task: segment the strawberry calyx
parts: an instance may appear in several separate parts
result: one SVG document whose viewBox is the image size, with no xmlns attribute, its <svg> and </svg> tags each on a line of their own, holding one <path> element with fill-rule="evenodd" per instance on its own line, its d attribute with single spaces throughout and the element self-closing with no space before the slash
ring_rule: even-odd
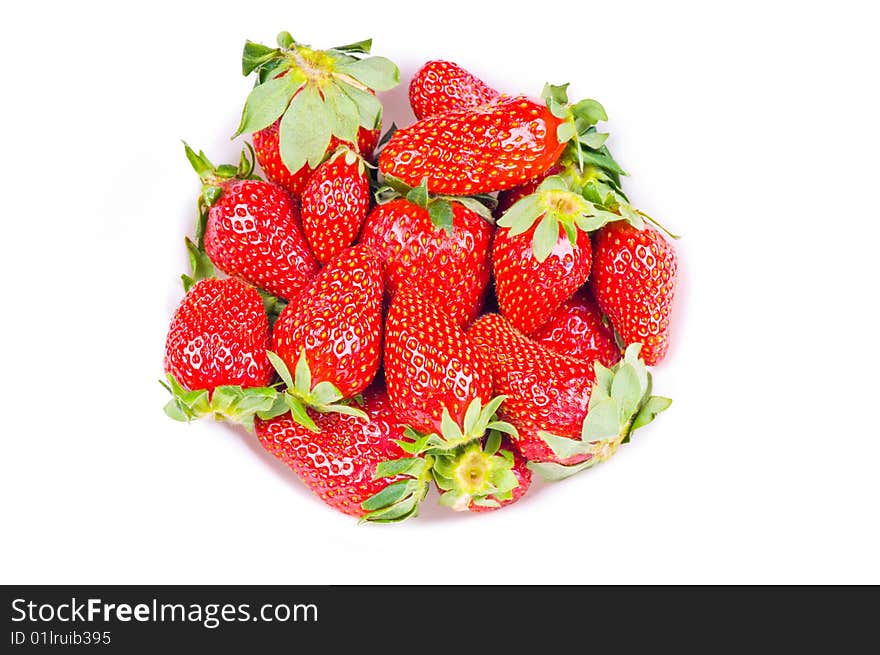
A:
<svg viewBox="0 0 880 655">
<path fill-rule="evenodd" d="M 445 230 L 451 236 L 453 232 L 453 220 L 454 216 L 452 203 L 458 203 L 478 215 L 489 223 L 493 224 L 492 210 L 497 203 L 496 199 L 488 195 L 462 196 L 434 195 L 428 192 L 428 178 L 423 178 L 419 186 L 411 187 L 398 178 L 385 174 L 384 183 L 380 184 L 374 195 L 377 204 L 385 204 L 398 198 L 404 198 L 409 202 L 427 210 L 432 223 L 436 228 Z"/>
<path fill-rule="evenodd" d="M 303 348 L 292 376 L 285 362 L 275 352 L 267 351 L 267 357 L 286 387 L 279 395 L 278 404 L 279 408 L 283 404 L 284 412 L 289 410 L 294 421 L 313 432 L 317 433 L 321 431 L 307 412 L 307 408 L 320 413 L 334 412 L 358 417 L 366 421 L 370 420 L 366 412 L 350 405 L 336 386 L 328 381 L 320 381 L 312 386 L 312 376 L 305 350 Z"/>
<path fill-rule="evenodd" d="M 517 436 L 517 429 L 509 423 L 498 419 L 496 412 L 507 396 L 501 395 L 492 399 L 483 406 L 479 398 L 474 398 L 467 407 L 461 426 L 444 407 L 441 417 L 440 432 L 420 433 L 409 426 L 405 426 L 404 435 L 407 438 L 395 441 L 405 452 L 415 455 L 427 454 L 434 455 L 444 454 L 481 439 L 490 430 Z"/>
<path fill-rule="evenodd" d="M 602 104 L 593 99 L 584 99 L 574 103 L 569 102 L 567 91 L 569 84 L 555 85 L 547 83 L 540 96 L 545 102 L 549 110 L 554 116 L 562 121 L 557 127 L 556 136 L 558 141 L 563 143 L 567 142 L 577 145 L 575 149 L 581 169 L 583 166 L 583 160 L 580 154 L 582 149 L 599 153 L 609 135 L 605 133 L 598 132 L 595 127 L 599 121 L 607 121 L 607 114 Z"/>
<path fill-rule="evenodd" d="M 418 512 L 418 506 L 427 494 L 430 482 L 433 478 L 432 469 L 434 461 L 433 456 L 425 457 L 408 457 L 385 461 L 378 464 L 374 476 L 374 480 L 404 476 L 403 478 L 392 483 L 363 502 L 360 507 L 368 512 L 360 518 L 360 522 L 370 522 L 385 523 L 398 522 L 416 516 Z"/>
<path fill-rule="evenodd" d="M 484 440 L 478 440 L 449 452 L 437 455 L 433 467 L 433 478 L 441 491 L 440 504 L 458 511 L 466 511 L 471 505 L 496 508 L 501 506 L 501 502 L 513 499 L 513 490 L 520 484 L 513 471 L 514 463 L 513 453 L 508 450 L 500 450 L 502 439 L 499 431 L 493 429 Z"/>
<path fill-rule="evenodd" d="M 243 425 L 250 432 L 254 431 L 254 417 L 269 419 L 286 412 L 288 407 L 280 407 L 278 401 L 278 391 L 273 387 L 250 387 L 246 388 L 236 385 L 222 385 L 211 389 L 189 390 L 182 386 L 173 375 L 167 374 L 167 382 L 159 381 L 173 396 L 164 407 L 165 414 L 177 421 L 187 422 L 209 416 L 216 420 L 229 421 Z"/>
<path fill-rule="evenodd" d="M 627 443 L 634 431 L 652 422 L 657 415 L 668 408 L 673 401 L 669 398 L 652 395 L 652 375 L 639 355 L 642 344 L 634 343 L 627 347 L 623 358 L 612 368 L 605 368 L 598 360 L 594 363 L 596 378 L 589 401 L 587 414 L 583 422 L 580 441 L 559 436 L 543 431 L 538 433 L 558 459 L 563 460 L 577 456 L 589 455 L 588 459 L 577 464 L 567 465 L 551 462 L 532 462 L 527 466 L 548 480 L 557 480 L 565 478 L 610 458 L 622 443 Z"/>
<path fill-rule="evenodd" d="M 286 31 L 278 35 L 276 48 L 246 41 L 243 52 L 242 71 L 245 76 L 256 73 L 257 80 L 245 103 L 240 124 L 234 136 L 260 131 L 279 120 L 279 148 L 282 161 L 289 170 L 297 171 L 307 164 L 314 169 L 323 161 L 332 136 L 352 144 L 357 143 L 358 128 L 379 129 L 383 108 L 374 93 L 390 90 L 399 84 L 400 74 L 397 66 L 385 57 L 369 56 L 372 39 L 320 51 L 298 42 Z"/>
</svg>

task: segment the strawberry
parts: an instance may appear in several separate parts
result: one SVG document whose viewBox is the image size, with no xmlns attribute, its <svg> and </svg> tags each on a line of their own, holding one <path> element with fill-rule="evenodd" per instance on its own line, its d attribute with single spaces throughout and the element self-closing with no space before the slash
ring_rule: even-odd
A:
<svg viewBox="0 0 880 655">
<path fill-rule="evenodd" d="M 438 115 L 451 111 L 476 107 L 494 101 L 500 94 L 468 71 L 453 62 L 438 60 L 428 62 L 417 71 L 410 82 L 409 91 L 410 104 L 417 119 Z"/>
<path fill-rule="evenodd" d="M 273 405 L 275 391 L 266 387 L 272 381 L 273 371 L 266 354 L 269 338 L 269 327 L 260 296 L 253 287 L 236 278 L 220 279 L 210 278 L 195 282 L 176 309 L 166 339 L 164 367 L 168 380 L 167 388 L 174 398 L 166 405 L 165 412 L 174 419 L 185 421 L 212 414 L 250 424 L 256 411 L 268 411 Z"/>
<path fill-rule="evenodd" d="M 357 246 L 341 252 L 316 276 L 295 303 L 289 304 L 278 317 L 273 330 L 270 358 L 287 386 L 285 397 L 295 418 L 314 431 L 317 427 L 303 408 L 307 406 L 320 410 L 361 414 L 353 408 L 337 402 L 362 392 L 375 377 L 380 363 L 382 335 L 381 315 L 382 307 L 381 263 L 369 247 Z M 291 378 L 290 370 L 295 371 L 295 377 Z"/>
<path fill-rule="evenodd" d="M 669 319 L 674 296 L 677 273 L 677 262 L 674 248 L 659 232 L 645 225 L 641 230 L 621 220 L 609 224 L 598 231 L 595 241 L 595 249 L 591 286 L 599 305 L 626 344 L 641 343 L 643 360 L 649 365 L 654 365 L 663 359 L 669 347 Z"/>
<path fill-rule="evenodd" d="M 616 345 L 612 329 L 604 323 L 602 315 L 587 286 L 584 286 L 562 304 L 546 323 L 534 333 L 533 339 L 554 351 L 589 362 L 598 361 L 607 367 L 613 366 L 621 357 L 620 349 Z"/>
<path fill-rule="evenodd" d="M 525 494 L 531 484 L 531 473 L 526 461 L 509 439 L 494 431 L 483 440 L 478 440 L 457 449 L 447 456 L 438 455 L 433 466 L 433 477 L 441 492 L 440 503 L 458 511 L 467 510 L 475 512 L 489 511 L 514 503 Z"/>
<path fill-rule="evenodd" d="M 316 169 L 304 164 L 293 173 L 286 167 L 281 158 L 279 143 L 279 133 L 280 119 L 265 128 L 254 132 L 252 138 L 257 160 L 266 176 L 269 180 L 285 188 L 295 197 L 301 196 Z M 369 130 L 360 126 L 357 133 L 357 151 L 365 159 L 371 159 L 380 135 L 380 128 Z M 351 144 L 344 143 L 337 138 L 332 136 L 325 153 L 331 153 L 343 146 L 351 147 Z"/>
<path fill-rule="evenodd" d="M 510 422 L 517 429 L 512 438 L 524 456 L 531 462 L 530 467 L 550 479 L 559 479 L 573 474 L 611 456 L 620 444 L 628 440 L 632 432 L 648 423 L 672 401 L 651 395 L 651 377 L 643 361 L 638 358 L 639 344 L 629 347 L 624 358 L 610 370 L 597 362 L 593 364 L 559 354 L 519 333 L 501 314 L 487 314 L 477 320 L 468 332 L 468 336 L 488 361 L 493 378 L 495 392 L 506 397 L 498 412 L 499 417 Z"/>
<path fill-rule="evenodd" d="M 595 143 L 596 138 L 592 125 L 606 117 L 598 102 L 586 100 L 570 106 L 565 95 L 565 87 L 545 87 L 544 102 L 525 96 L 502 96 L 490 103 L 476 107 L 456 110 L 417 121 L 413 126 L 396 131 L 379 155 L 379 170 L 415 187 L 425 178 L 432 193 L 463 195 L 484 193 L 516 187 L 542 174 L 556 162 L 568 141 Z"/>
<path fill-rule="evenodd" d="M 321 50 L 317 50 L 295 41 L 288 32 L 278 34 L 278 47 L 274 48 L 247 41 L 243 52 L 242 70 L 245 75 L 256 73 L 257 81 L 245 104 L 237 134 L 253 133 L 257 158 L 268 177 L 282 185 L 297 197 L 302 192 L 312 171 L 341 144 L 357 147 L 363 156 L 370 157 L 377 143 L 381 124 L 382 107 L 375 93 L 388 90 L 399 84 L 399 69 L 390 61 L 382 57 L 368 57 L 372 40 Z"/>
<path fill-rule="evenodd" d="M 361 243 L 371 246 L 378 252 L 384 263 L 384 278 L 387 292 L 392 295 L 402 286 L 410 285 L 418 287 L 427 303 L 442 307 L 460 327 L 469 324 L 477 315 L 483 304 L 490 275 L 489 247 L 493 229 L 476 211 L 487 213 L 483 206 L 468 199 L 461 201 L 428 200 L 421 205 L 406 198 L 397 198 L 374 208 L 368 216 L 362 232 Z"/>
<path fill-rule="evenodd" d="M 320 165 L 309 179 L 302 196 L 302 215 L 303 231 L 318 260 L 324 264 L 355 241 L 366 216 L 370 201 L 369 181 L 365 173 L 364 161 L 348 148 L 341 148 L 328 160 Z"/>
<path fill-rule="evenodd" d="M 284 189 L 273 183 L 251 178 L 252 165 L 244 154 L 237 170 L 230 166 L 215 167 L 202 152 L 196 153 L 185 144 L 186 156 L 204 184 L 199 205 L 201 210 L 197 239 L 212 263 L 227 274 L 239 277 L 274 295 L 287 300 L 295 298 L 318 269 L 318 264 L 311 252 L 301 230 L 298 206 Z"/>
<path fill-rule="evenodd" d="M 426 300 L 411 285 L 399 289 L 392 301 L 387 315 L 384 366 L 389 397 L 401 420 L 418 432 L 443 434 L 449 445 L 466 442 L 483 435 L 498 404 L 496 398 L 489 403 L 492 385 L 486 364 L 453 318 L 435 304 Z"/>
<path fill-rule="evenodd" d="M 366 418 L 335 413 L 323 414 L 310 409 L 308 413 L 320 430 L 317 434 L 311 432 L 288 414 L 266 421 L 257 419 L 256 434 L 262 446 L 289 466 L 311 490 L 330 506 L 346 514 L 372 521 L 396 521 L 416 515 L 419 502 L 425 497 L 430 479 L 430 462 L 424 459 L 407 457 L 395 441 L 403 436 L 403 429 L 393 412 L 384 389 L 374 386 L 363 393 L 363 408 Z M 393 475 L 384 475 L 389 469 Z"/>
</svg>

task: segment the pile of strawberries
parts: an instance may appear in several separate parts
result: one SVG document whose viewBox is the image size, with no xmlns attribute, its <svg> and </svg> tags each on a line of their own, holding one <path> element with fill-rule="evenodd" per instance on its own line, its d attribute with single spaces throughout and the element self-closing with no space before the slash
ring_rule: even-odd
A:
<svg viewBox="0 0 880 655">
<path fill-rule="evenodd" d="M 242 72 L 256 76 L 237 133 L 253 135 L 238 164 L 216 166 L 187 146 L 186 155 L 203 183 L 195 238 L 186 240 L 193 271 L 183 277 L 186 294 L 172 318 L 165 349 L 169 417 L 186 421 L 207 416 L 240 422 L 333 508 L 368 521 L 391 522 L 414 516 L 433 481 L 443 504 L 457 510 L 486 511 L 515 502 L 527 492 L 533 472 L 559 480 L 607 459 L 638 429 L 670 405 L 669 399 L 652 395 L 651 367 L 666 355 L 677 265 L 674 249 L 647 215 L 631 206 L 619 183 L 624 172 L 611 156 L 596 125 L 608 117 L 595 99 L 569 103 L 565 86 L 546 85 L 541 99 L 500 93 L 452 62 L 428 61 L 410 81 L 409 96 L 416 121 L 379 139 L 383 107 L 375 95 L 399 84 L 399 69 L 387 59 L 370 55 L 370 40 L 319 51 L 280 33 L 277 48 L 246 42 Z M 255 158 L 268 182 L 254 174 Z"/>
</svg>

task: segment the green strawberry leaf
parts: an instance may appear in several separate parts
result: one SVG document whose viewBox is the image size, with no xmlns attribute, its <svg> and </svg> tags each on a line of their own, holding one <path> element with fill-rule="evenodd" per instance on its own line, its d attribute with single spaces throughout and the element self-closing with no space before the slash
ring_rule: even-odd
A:
<svg viewBox="0 0 880 655">
<path fill-rule="evenodd" d="M 261 130 L 275 122 L 282 114 L 288 106 L 295 93 L 301 88 L 303 81 L 297 79 L 290 74 L 282 77 L 272 79 L 255 87 L 250 93 L 246 101 L 239 126 L 233 137 L 237 136 L 243 133 L 252 133 Z"/>
<path fill-rule="evenodd" d="M 558 125 L 556 133 L 557 140 L 561 143 L 569 141 L 577 135 L 577 130 L 575 126 L 572 122 L 564 122 Z"/>
<path fill-rule="evenodd" d="M 454 201 L 459 203 L 491 224 L 494 223 L 491 210 L 481 201 L 472 197 L 460 196 L 462 197 L 455 197 Z"/>
<path fill-rule="evenodd" d="M 307 412 L 305 407 L 299 399 L 288 393 L 283 394 L 294 421 L 306 428 L 312 432 L 316 433 L 321 432 Z"/>
<path fill-rule="evenodd" d="M 273 48 L 246 40 L 243 51 L 242 58 L 242 75 L 247 76 L 256 69 L 280 54 L 276 48 Z"/>
<path fill-rule="evenodd" d="M 406 200 L 413 204 L 426 209 L 428 206 L 429 197 L 427 185 L 427 178 L 423 178 L 419 186 L 410 188 L 405 195 Z M 389 182 L 393 187 L 393 182 L 389 181 Z M 391 179 L 396 181 L 396 177 Z"/>
<path fill-rule="evenodd" d="M 185 242 L 192 270 L 191 275 L 183 275 L 181 276 L 185 293 L 188 292 L 194 283 L 199 280 L 214 277 L 216 272 L 213 264 L 205 251 L 197 246 L 194 242 L 185 236 Z"/>
<path fill-rule="evenodd" d="M 617 404 L 620 413 L 617 421 L 626 421 L 635 413 L 643 397 L 644 387 L 640 382 L 639 377 L 634 366 L 629 363 L 623 363 L 615 374 L 611 389 L 611 396 Z"/>
<path fill-rule="evenodd" d="M 507 210 L 497 223 L 498 227 L 508 228 L 510 237 L 516 236 L 529 230 L 539 216 L 544 213 L 544 209 L 541 203 L 539 196 L 532 194 L 519 200 Z"/>
<path fill-rule="evenodd" d="M 532 247 L 533 253 L 538 262 L 544 262 L 550 254 L 559 239 L 559 222 L 552 213 L 548 212 L 539 223 L 533 235 L 532 242 Z"/>
<path fill-rule="evenodd" d="M 451 204 L 447 201 L 442 199 L 431 202 L 428 207 L 428 212 L 432 223 L 436 228 L 443 229 L 450 237 L 453 233 L 453 210 Z"/>
<path fill-rule="evenodd" d="M 351 63 L 337 68 L 337 72 L 352 77 L 374 91 L 387 91 L 397 86 L 400 82 L 400 72 L 396 64 L 386 58 L 376 56 L 358 60 Z"/>
<path fill-rule="evenodd" d="M 594 149 L 603 146 L 609 135 L 606 133 L 601 133 L 593 131 L 579 137 L 578 140 L 582 143 Z"/>
<path fill-rule="evenodd" d="M 267 350 L 266 354 L 273 367 L 288 389 L 295 388 L 294 382 L 289 370 L 284 360 L 275 353 Z"/>
<path fill-rule="evenodd" d="M 558 481 L 569 477 L 587 468 L 591 467 L 594 463 L 592 458 L 576 465 L 568 466 L 552 462 L 531 462 L 527 465 L 529 469 L 538 474 L 546 481 Z"/>
<path fill-rule="evenodd" d="M 372 37 L 361 41 L 341 46 L 337 46 L 330 49 L 341 52 L 365 54 L 369 54 L 372 46 Z"/>
<path fill-rule="evenodd" d="M 584 99 L 572 105 L 571 110 L 573 115 L 577 118 L 582 120 L 589 125 L 593 125 L 600 121 L 607 121 L 607 115 L 603 106 L 598 101 L 591 99 Z"/>
<path fill-rule="evenodd" d="M 619 436 L 621 430 L 618 405 L 613 398 L 599 403 L 589 409 L 582 426 L 582 441 L 587 442 L 607 440 Z"/>
<path fill-rule="evenodd" d="M 289 49 L 298 44 L 297 43 L 289 32 L 285 31 L 280 31 L 276 38 L 277 43 L 280 48 Z"/>
<path fill-rule="evenodd" d="M 358 110 L 355 102 L 338 87 L 334 85 L 328 85 L 324 90 L 324 103 L 330 110 L 333 116 L 333 123 L 332 132 L 343 141 L 352 144 L 356 144 L 359 125 L 358 116 Z"/>
<path fill-rule="evenodd" d="M 636 430 L 652 422 L 658 414 L 668 409 L 672 402 L 670 398 L 655 396 L 650 396 L 640 409 L 633 422 L 630 430 L 630 434 Z"/>
<path fill-rule="evenodd" d="M 555 435 L 545 431 L 539 431 L 538 436 L 542 438 L 557 458 L 562 459 L 566 459 L 573 456 L 585 454 L 589 452 L 589 445 L 585 442 Z"/>
<path fill-rule="evenodd" d="M 358 110 L 359 124 L 368 129 L 376 129 L 380 127 L 382 114 L 382 106 L 380 101 L 372 94 L 345 82 L 339 82 L 338 86 L 355 104 Z"/>
<path fill-rule="evenodd" d="M 311 382 L 312 378 L 306 355 L 305 349 L 303 349 L 296 363 L 294 374 L 294 386 L 299 392 L 308 393 L 311 389 Z"/>
<path fill-rule="evenodd" d="M 312 389 L 310 395 L 314 402 L 320 405 L 328 405 L 336 402 L 342 398 L 340 391 L 329 381 L 321 381 Z"/>
<path fill-rule="evenodd" d="M 281 120 L 279 132 L 280 157 L 289 170 L 294 172 L 300 170 L 306 163 L 313 169 L 319 165 L 325 154 L 330 141 L 334 118 L 331 111 L 325 105 L 317 89 L 307 85 L 294 96 Z"/>
</svg>

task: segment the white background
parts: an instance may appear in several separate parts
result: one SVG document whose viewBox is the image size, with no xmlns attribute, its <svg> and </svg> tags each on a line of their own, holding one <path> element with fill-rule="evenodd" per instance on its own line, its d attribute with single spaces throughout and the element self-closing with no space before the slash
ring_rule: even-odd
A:
<svg viewBox="0 0 880 655">
<path fill-rule="evenodd" d="M 3 322 L 0 583 L 29 583 L 734 582 L 880 582 L 880 431 L 875 420 L 878 400 L 878 124 L 876 18 L 867 14 L 869 3 L 694 3 L 558 2 L 515 11 L 476 3 L 348 2 L 325 3 L 27 3 L 3 16 L 2 233 Z M 399 526 L 364 526 L 327 508 L 244 432 L 215 424 L 179 425 L 163 416 L 162 355 L 167 322 L 181 294 L 177 277 L 185 265 L 183 235 L 192 225 L 198 182 L 183 156 L 182 137 L 220 162 L 234 159 L 241 145 L 229 141 L 251 82 L 240 75 L 240 51 L 245 38 L 271 43 L 280 28 L 322 47 L 374 37 L 374 51 L 399 62 L 405 82 L 427 58 L 455 59 L 504 91 L 539 93 L 544 81 L 571 82 L 572 97 L 596 97 L 609 112 L 612 150 L 632 176 L 624 184 L 636 204 L 686 236 L 679 244 L 682 278 L 670 357 L 656 372 L 656 389 L 676 399 L 671 409 L 607 464 L 555 486 L 537 485 L 519 505 L 489 515 L 458 515 L 426 502 L 422 517 Z M 404 85 L 384 97 L 390 118 L 408 123 Z"/>
</svg>

